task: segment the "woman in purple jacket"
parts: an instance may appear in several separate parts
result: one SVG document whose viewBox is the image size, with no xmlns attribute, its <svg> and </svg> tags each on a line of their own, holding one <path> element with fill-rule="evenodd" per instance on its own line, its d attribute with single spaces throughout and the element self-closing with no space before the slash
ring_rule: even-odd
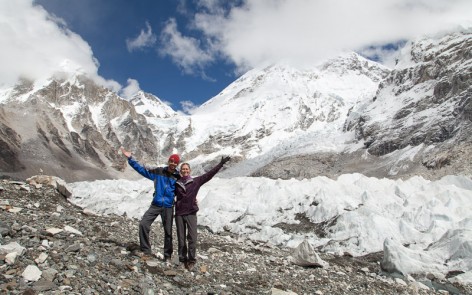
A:
<svg viewBox="0 0 472 295">
<path fill-rule="evenodd" d="M 207 182 L 222 168 L 224 164 L 230 160 L 230 157 L 222 157 L 220 163 L 203 175 L 193 178 L 190 175 L 191 171 L 189 163 L 183 163 L 180 168 L 181 178 L 176 182 L 175 191 L 176 198 L 175 211 L 175 216 L 177 232 L 179 261 L 184 264 L 189 271 L 192 271 L 195 265 L 196 259 L 197 231 L 197 216 L 196 214 L 199 209 L 197 203 L 197 194 L 201 186 Z"/>
</svg>

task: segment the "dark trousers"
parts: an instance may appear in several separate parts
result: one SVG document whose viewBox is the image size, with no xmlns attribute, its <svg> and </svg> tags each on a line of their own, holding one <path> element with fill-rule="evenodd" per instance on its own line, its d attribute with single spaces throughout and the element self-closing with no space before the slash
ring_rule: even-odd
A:
<svg viewBox="0 0 472 295">
<path fill-rule="evenodd" d="M 173 251 L 172 240 L 173 211 L 173 208 L 168 208 L 151 205 L 148 210 L 144 214 L 139 225 L 139 232 L 140 244 L 141 250 L 145 253 L 152 254 L 150 240 L 149 238 L 150 228 L 153 223 L 159 214 L 161 218 L 164 230 L 164 257 L 171 257 Z"/>
<path fill-rule="evenodd" d="M 181 216 L 176 216 L 176 223 L 178 242 L 178 253 L 180 262 L 196 262 L 197 233 L 197 217 L 196 213 L 194 214 L 187 215 Z"/>
</svg>

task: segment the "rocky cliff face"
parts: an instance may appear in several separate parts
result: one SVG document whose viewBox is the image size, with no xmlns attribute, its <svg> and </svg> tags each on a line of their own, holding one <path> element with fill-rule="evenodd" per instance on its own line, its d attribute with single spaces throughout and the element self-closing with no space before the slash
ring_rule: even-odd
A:
<svg viewBox="0 0 472 295">
<path fill-rule="evenodd" d="M 403 56 L 396 68 L 381 84 L 373 102 L 366 107 L 354 125 L 347 128 L 355 128 L 358 139 L 365 140 L 365 146 L 371 155 L 381 156 L 410 147 L 422 146 L 420 153 L 422 158 L 421 162 L 427 169 L 438 169 L 447 165 L 460 164 L 465 158 L 471 160 L 470 152 L 472 128 L 472 56 L 471 52 L 472 44 L 472 34 L 466 32 L 449 35 L 437 40 L 423 40 L 413 43 L 403 50 Z M 461 149 L 469 154 L 458 153 Z"/>
<path fill-rule="evenodd" d="M 446 36 L 437 42 L 426 40 L 413 44 L 409 47 L 404 49 L 404 53 L 409 57 L 411 64 L 403 65 L 401 62 L 380 86 L 373 103 L 366 107 L 364 114 L 360 116 L 356 130 L 359 139 L 366 139 L 366 146 L 371 154 L 380 156 L 408 146 L 417 146 L 422 143 L 428 145 L 439 143 L 443 143 L 456 136 L 460 137 L 461 141 L 465 139 L 463 134 L 470 134 L 472 104 L 471 100 L 472 88 L 472 57 L 471 53 L 472 43 L 471 34 Z M 376 111 L 384 109 L 386 105 L 391 107 L 395 110 L 382 117 L 375 117 Z"/>
<path fill-rule="evenodd" d="M 18 158 L 20 150 L 21 142 L 21 136 L 11 128 L 9 127 L 8 122 L 5 117 L 4 109 L 0 109 L 0 156 L 0 165 L 4 170 L 9 171 L 18 171 L 24 168 Z"/>
</svg>

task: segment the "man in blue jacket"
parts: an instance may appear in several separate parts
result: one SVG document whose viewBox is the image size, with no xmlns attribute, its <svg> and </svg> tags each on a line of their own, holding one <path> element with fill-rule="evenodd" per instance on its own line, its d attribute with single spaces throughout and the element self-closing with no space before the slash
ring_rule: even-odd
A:
<svg viewBox="0 0 472 295">
<path fill-rule="evenodd" d="M 151 225 L 160 214 L 164 230 L 165 235 L 164 240 L 164 260 L 166 261 L 171 259 L 173 248 L 172 240 L 173 212 L 175 185 L 180 176 L 176 168 L 180 161 L 180 157 L 176 154 L 170 155 L 168 162 L 168 166 L 164 167 L 160 167 L 153 169 L 147 169 L 137 162 L 132 156 L 131 152 L 121 147 L 121 151 L 128 159 L 128 164 L 140 174 L 145 177 L 153 181 L 155 189 L 152 202 L 149 208 L 144 214 L 140 222 L 139 227 L 140 248 L 143 253 L 148 256 L 152 256 L 151 246 L 149 236 Z"/>
</svg>

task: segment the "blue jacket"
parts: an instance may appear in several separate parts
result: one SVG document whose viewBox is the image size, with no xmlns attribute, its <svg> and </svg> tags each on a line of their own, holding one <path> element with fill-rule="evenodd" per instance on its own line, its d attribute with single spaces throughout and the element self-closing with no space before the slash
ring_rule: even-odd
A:
<svg viewBox="0 0 472 295">
<path fill-rule="evenodd" d="M 168 171 L 167 167 L 160 167 L 153 169 L 149 170 L 145 168 L 140 164 L 131 156 L 128 160 L 129 165 L 138 172 L 138 173 L 147 178 L 154 181 L 154 186 L 155 190 L 154 192 L 152 204 L 156 206 L 170 208 L 174 205 L 174 199 L 175 185 L 180 176 L 177 170 L 172 174 Z"/>
</svg>

